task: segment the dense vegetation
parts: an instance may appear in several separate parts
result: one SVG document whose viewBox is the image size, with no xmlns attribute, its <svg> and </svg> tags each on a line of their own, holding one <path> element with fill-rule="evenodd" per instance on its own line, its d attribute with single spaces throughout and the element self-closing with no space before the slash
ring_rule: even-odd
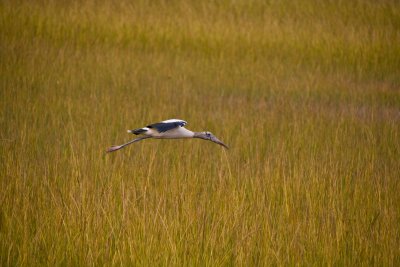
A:
<svg viewBox="0 0 400 267">
<path fill-rule="evenodd" d="M 267 265 L 400 265 L 400 259 L 400 125 L 400 4 L 396 1 L 257 1 L 92 1 L 0 1 L 0 262 L 1 266 L 74 265 L 202 265 L 215 266 L 238 265 L 246 266 Z M 113 154 L 105 154 L 106 147 L 131 139 L 125 131 L 171 117 L 188 120 L 188 128 L 196 131 L 209 130 L 232 148 L 227 151 L 212 143 L 199 140 L 145 140 Z"/>
</svg>

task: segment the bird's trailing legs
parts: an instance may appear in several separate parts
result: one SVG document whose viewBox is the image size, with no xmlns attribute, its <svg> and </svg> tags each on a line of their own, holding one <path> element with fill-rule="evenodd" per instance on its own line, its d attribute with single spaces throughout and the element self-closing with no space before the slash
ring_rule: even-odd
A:
<svg viewBox="0 0 400 267">
<path fill-rule="evenodd" d="M 108 153 L 116 151 L 123 148 L 128 145 L 133 143 L 136 142 L 140 141 L 144 139 L 151 138 L 151 136 L 142 136 L 144 137 L 140 137 L 132 140 L 124 144 L 116 146 L 113 146 L 107 149 L 107 151 Z"/>
</svg>

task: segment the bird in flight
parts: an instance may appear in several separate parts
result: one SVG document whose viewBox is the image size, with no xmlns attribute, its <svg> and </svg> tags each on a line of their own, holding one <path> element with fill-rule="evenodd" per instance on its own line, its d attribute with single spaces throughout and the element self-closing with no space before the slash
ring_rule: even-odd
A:
<svg viewBox="0 0 400 267">
<path fill-rule="evenodd" d="M 121 145 L 113 146 L 107 149 L 107 152 L 113 152 L 123 148 L 126 146 L 139 141 L 150 138 L 161 139 L 169 139 L 192 138 L 198 138 L 211 141 L 224 147 L 228 149 L 228 146 L 221 141 L 215 136 L 211 133 L 207 131 L 203 132 L 194 132 L 189 130 L 184 127 L 187 123 L 186 121 L 178 119 L 171 119 L 163 121 L 157 123 L 151 124 L 145 127 L 132 130 L 128 130 L 128 132 L 137 135 L 141 136 Z"/>
</svg>

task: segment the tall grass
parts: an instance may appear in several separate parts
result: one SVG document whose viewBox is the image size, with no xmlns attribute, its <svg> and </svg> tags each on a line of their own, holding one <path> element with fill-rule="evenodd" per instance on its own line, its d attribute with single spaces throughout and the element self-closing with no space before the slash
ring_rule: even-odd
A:
<svg viewBox="0 0 400 267">
<path fill-rule="evenodd" d="M 215 266 L 238 265 L 366 265 L 387 266 L 400 264 L 400 186 L 399 181 L 400 159 L 400 7 L 397 1 L 255 1 L 84 1 L 65 4 L 57 1 L 1 1 L 0 7 L 0 261 L 2 266 L 63 265 L 202 265 Z M 210 143 L 197 140 L 146 140 L 113 154 L 105 155 L 106 147 L 132 138 L 124 130 L 169 118 L 186 119 L 191 130 L 209 130 L 232 147 L 228 152 Z"/>
</svg>

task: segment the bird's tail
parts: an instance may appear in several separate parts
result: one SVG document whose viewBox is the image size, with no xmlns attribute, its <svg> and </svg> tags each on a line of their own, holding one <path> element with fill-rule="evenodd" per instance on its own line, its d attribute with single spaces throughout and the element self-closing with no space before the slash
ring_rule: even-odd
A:
<svg viewBox="0 0 400 267">
<path fill-rule="evenodd" d="M 147 131 L 149 129 L 145 128 L 139 128 L 137 129 L 129 130 L 126 132 L 131 133 L 137 135 L 141 134 Z"/>
</svg>

